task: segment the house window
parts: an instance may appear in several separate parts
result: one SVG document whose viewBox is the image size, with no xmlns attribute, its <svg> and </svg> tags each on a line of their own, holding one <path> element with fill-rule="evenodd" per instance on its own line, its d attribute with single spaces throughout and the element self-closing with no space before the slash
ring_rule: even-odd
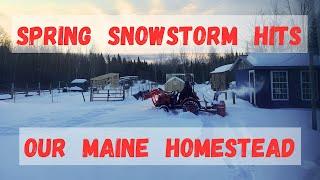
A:
<svg viewBox="0 0 320 180">
<path fill-rule="evenodd" d="M 272 100 L 287 100 L 289 99 L 288 90 L 288 72 L 286 71 L 271 71 L 271 84 L 272 96 Z"/>
<path fill-rule="evenodd" d="M 301 94 L 302 100 L 311 100 L 312 95 L 311 84 L 311 77 L 309 72 L 307 71 L 301 71 Z"/>
</svg>

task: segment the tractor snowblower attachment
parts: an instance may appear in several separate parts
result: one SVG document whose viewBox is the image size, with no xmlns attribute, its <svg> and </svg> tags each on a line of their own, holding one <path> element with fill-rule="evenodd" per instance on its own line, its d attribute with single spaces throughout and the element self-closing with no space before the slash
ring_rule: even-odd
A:
<svg viewBox="0 0 320 180">
<path fill-rule="evenodd" d="M 145 100 L 143 99 L 145 94 L 149 93 L 148 89 L 147 91 L 139 91 L 138 93 L 134 94 L 133 93 L 133 97 L 137 100 L 141 99 Z"/>
</svg>

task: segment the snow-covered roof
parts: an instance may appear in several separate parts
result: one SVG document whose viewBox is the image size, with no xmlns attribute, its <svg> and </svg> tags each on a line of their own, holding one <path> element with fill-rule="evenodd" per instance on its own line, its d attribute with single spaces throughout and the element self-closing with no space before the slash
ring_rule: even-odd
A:
<svg viewBox="0 0 320 180">
<path fill-rule="evenodd" d="M 118 78 L 119 76 L 119 74 L 117 73 L 109 73 L 107 74 L 102 75 L 92 78 L 91 79 L 92 82 L 93 80 L 96 81 L 104 80 L 110 78 L 114 77 L 112 78 Z"/>
<path fill-rule="evenodd" d="M 75 79 L 70 83 L 84 83 L 88 81 L 85 79 Z"/>
<path fill-rule="evenodd" d="M 170 77 L 172 78 L 168 79 L 166 83 L 167 83 L 174 80 L 181 81 L 179 82 L 185 83 L 181 78 L 175 77 Z"/>
<path fill-rule="evenodd" d="M 252 53 L 247 56 L 246 61 L 248 61 L 251 65 L 256 66 L 309 66 L 309 54 L 303 53 Z M 320 65 L 320 61 L 319 57 L 315 59 L 314 60 L 314 65 Z"/>
<path fill-rule="evenodd" d="M 226 64 L 228 65 L 224 65 L 217 68 L 213 71 L 209 73 L 213 73 L 212 74 L 225 72 L 231 70 L 231 69 L 233 65 L 234 64 Z"/>
</svg>

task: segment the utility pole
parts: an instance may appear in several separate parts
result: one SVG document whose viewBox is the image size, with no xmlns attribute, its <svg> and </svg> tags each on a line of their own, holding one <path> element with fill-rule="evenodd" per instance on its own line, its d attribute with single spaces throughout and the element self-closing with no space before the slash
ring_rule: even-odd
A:
<svg viewBox="0 0 320 180">
<path fill-rule="evenodd" d="M 310 73 L 311 89 L 311 99 L 312 119 L 312 129 L 314 130 L 318 130 L 317 113 L 317 99 L 318 101 L 317 94 L 317 84 L 315 76 L 316 76 L 314 65 L 314 59 L 318 60 L 319 50 L 318 45 L 319 47 L 318 41 L 319 35 L 317 34 L 318 32 L 317 27 L 318 22 L 316 20 L 316 14 L 314 8 L 313 8 L 309 17 L 309 27 L 308 29 L 310 30 L 309 37 L 310 42 L 309 43 L 309 69 Z"/>
</svg>

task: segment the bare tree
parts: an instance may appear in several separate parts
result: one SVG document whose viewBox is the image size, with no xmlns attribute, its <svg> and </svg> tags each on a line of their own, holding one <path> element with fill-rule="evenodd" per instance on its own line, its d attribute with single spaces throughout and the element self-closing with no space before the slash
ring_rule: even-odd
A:
<svg viewBox="0 0 320 180">
<path fill-rule="evenodd" d="M 9 47 L 10 45 L 10 39 L 8 35 L 5 30 L 1 27 L 0 28 L 0 46 L 5 46 Z"/>
<path fill-rule="evenodd" d="M 312 117 L 312 127 L 315 131 L 316 130 L 318 129 L 317 118 L 317 88 L 317 84 L 315 76 L 314 63 L 314 55 L 319 55 L 319 45 L 320 41 L 319 28 L 319 12 L 316 11 L 315 7 L 319 6 L 319 2 L 314 0 L 287 0 L 287 9 L 289 14 L 292 15 L 296 14 L 301 15 L 307 15 L 309 20 L 308 28 L 309 30 L 309 37 L 308 48 L 310 63 L 309 67 L 311 83 L 311 92 L 312 96 L 311 99 Z M 297 7 L 294 10 L 293 7 Z"/>
</svg>

